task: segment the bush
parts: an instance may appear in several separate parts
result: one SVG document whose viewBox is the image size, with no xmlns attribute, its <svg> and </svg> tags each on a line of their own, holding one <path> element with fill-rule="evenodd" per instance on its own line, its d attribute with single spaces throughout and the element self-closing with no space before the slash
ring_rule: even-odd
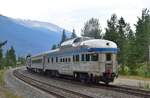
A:
<svg viewBox="0 0 150 98">
<path fill-rule="evenodd" d="M 119 68 L 119 73 L 123 75 L 130 75 L 130 68 L 128 66 L 124 65 Z"/>
<path fill-rule="evenodd" d="M 150 64 L 145 63 L 141 63 L 140 65 L 139 63 L 139 68 L 136 69 L 138 70 L 136 70 L 139 76 L 146 77 L 150 77 Z"/>
</svg>

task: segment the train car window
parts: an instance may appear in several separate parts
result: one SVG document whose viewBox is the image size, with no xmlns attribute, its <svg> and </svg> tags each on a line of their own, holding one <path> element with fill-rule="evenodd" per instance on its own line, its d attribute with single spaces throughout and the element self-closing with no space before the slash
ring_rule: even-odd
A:
<svg viewBox="0 0 150 98">
<path fill-rule="evenodd" d="M 79 55 L 76 55 L 76 61 L 79 62 Z"/>
<path fill-rule="evenodd" d="M 50 61 L 48 57 L 47 60 L 48 64 Z"/>
<path fill-rule="evenodd" d="M 51 58 L 51 62 L 53 63 L 53 58 Z"/>
<path fill-rule="evenodd" d="M 56 62 L 58 62 L 58 57 L 56 57 Z"/>
<path fill-rule="evenodd" d="M 107 53 L 106 56 L 106 61 L 111 61 L 111 53 Z"/>
<path fill-rule="evenodd" d="M 73 62 L 75 62 L 75 56 L 73 54 Z"/>
<path fill-rule="evenodd" d="M 62 62 L 62 58 L 61 57 L 60 62 Z"/>
<path fill-rule="evenodd" d="M 63 62 L 65 62 L 65 59 L 63 57 Z"/>
<path fill-rule="evenodd" d="M 65 58 L 66 63 L 67 62 L 67 58 Z"/>
<path fill-rule="evenodd" d="M 75 39 L 73 43 L 76 43 L 81 42 L 81 38 L 76 38 L 78 39 Z"/>
<path fill-rule="evenodd" d="M 98 54 L 97 53 L 93 53 L 92 55 L 91 53 L 91 61 L 98 61 Z"/>
<path fill-rule="evenodd" d="M 71 62 L 71 60 L 72 59 L 68 58 L 68 62 Z"/>
<path fill-rule="evenodd" d="M 84 54 L 82 54 L 81 57 L 81 61 L 85 61 L 84 56 Z"/>
<path fill-rule="evenodd" d="M 42 59 L 35 59 L 37 60 L 32 60 L 32 63 L 42 63 Z"/>
<path fill-rule="evenodd" d="M 90 61 L 90 54 L 86 54 L 86 61 Z"/>
</svg>

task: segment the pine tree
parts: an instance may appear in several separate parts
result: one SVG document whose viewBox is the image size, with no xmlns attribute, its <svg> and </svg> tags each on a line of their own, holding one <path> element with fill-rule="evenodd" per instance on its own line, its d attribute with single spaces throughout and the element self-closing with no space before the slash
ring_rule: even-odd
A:
<svg viewBox="0 0 150 98">
<path fill-rule="evenodd" d="M 11 47 L 6 53 L 6 66 L 16 66 L 16 57 L 14 48 L 11 46 Z"/>
<path fill-rule="evenodd" d="M 0 70 L 3 66 L 3 62 L 2 64 L 3 57 L 2 48 L 0 48 Z"/>
<path fill-rule="evenodd" d="M 20 64 L 23 65 L 24 65 L 26 61 L 24 57 L 18 57 L 17 63 L 18 62 L 22 63 Z"/>
<path fill-rule="evenodd" d="M 62 36 L 60 44 L 67 40 L 67 35 L 66 37 L 65 28 L 62 33 Z"/>
<path fill-rule="evenodd" d="M 128 37 L 125 35 L 127 35 L 129 31 L 128 30 L 130 29 L 127 29 L 127 24 L 122 16 L 118 21 L 118 36 L 119 34 L 118 39 L 118 46 L 120 49 L 120 51 L 118 53 L 118 61 L 119 61 L 124 65 L 126 63 L 127 55 L 126 56 L 127 52 L 127 48 L 128 44 L 127 41 L 128 41 L 126 37 Z"/>
<path fill-rule="evenodd" d="M 0 69 L 3 68 L 4 63 L 3 65 L 4 62 L 3 61 L 3 53 L 2 46 L 3 46 L 8 42 L 6 41 L 2 42 L 0 44 Z"/>
<path fill-rule="evenodd" d="M 122 16 L 118 21 L 116 14 L 113 14 L 110 19 L 111 20 L 107 20 L 107 24 L 108 28 L 107 26 L 105 34 L 104 36 L 104 39 L 110 40 L 116 43 L 120 51 L 118 53 L 118 62 L 124 65 L 125 64 L 127 64 L 128 56 L 128 51 L 129 53 L 128 49 L 129 43 L 128 37 L 133 37 L 133 33 L 131 29 L 129 24 L 125 22 L 124 18 Z"/>
<path fill-rule="evenodd" d="M 71 36 L 71 39 L 78 37 L 77 36 L 75 32 L 75 30 L 74 28 Z"/>
<path fill-rule="evenodd" d="M 57 48 L 56 44 L 53 44 L 52 48 L 51 49 L 53 50 Z"/>
<path fill-rule="evenodd" d="M 118 31 L 118 20 L 116 14 L 113 14 L 110 19 L 111 20 L 107 20 L 107 28 L 104 30 L 106 30 L 105 34 L 103 38 L 109 40 L 110 40 L 118 44 L 118 39 L 119 35 L 117 31 Z"/>
<path fill-rule="evenodd" d="M 150 44 L 150 17 L 149 10 L 147 9 L 143 9 L 142 12 L 142 16 L 139 18 L 138 19 L 136 26 L 135 24 L 136 28 L 136 35 L 135 33 L 136 39 L 136 47 L 135 45 L 136 53 L 135 55 L 136 59 L 136 63 L 139 63 L 148 62 L 148 55 L 149 57 L 148 53 L 148 49 L 149 51 L 148 47 Z"/>
<path fill-rule="evenodd" d="M 91 18 L 90 20 L 86 22 L 83 29 L 82 30 L 82 36 L 95 38 L 98 39 L 102 38 L 101 37 L 101 33 L 102 31 L 100 25 L 99 20 L 95 18 Z"/>
<path fill-rule="evenodd" d="M 7 42 L 8 41 L 3 41 L 5 42 L 0 43 L 0 47 L 1 49 L 3 45 L 4 46 Z"/>
</svg>

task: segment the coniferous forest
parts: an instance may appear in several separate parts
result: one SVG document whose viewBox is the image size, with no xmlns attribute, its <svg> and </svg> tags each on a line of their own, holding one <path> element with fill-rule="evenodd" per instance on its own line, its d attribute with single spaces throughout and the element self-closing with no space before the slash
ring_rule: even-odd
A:
<svg viewBox="0 0 150 98">
<path fill-rule="evenodd" d="M 149 9 L 146 8 L 141 11 L 141 16 L 139 16 L 137 17 L 137 21 L 134 25 L 135 30 L 132 30 L 130 23 L 126 22 L 123 16 L 121 17 L 117 17 L 117 14 L 113 14 L 109 17 L 111 18 L 107 20 L 107 27 L 103 31 L 100 25 L 99 19 L 95 18 L 92 18 L 85 22 L 84 26 L 81 31 L 83 33 L 80 35 L 87 37 L 92 37 L 98 39 L 104 39 L 114 41 L 118 46 L 119 50 L 117 59 L 119 67 L 119 73 L 123 75 L 138 75 L 144 77 L 150 77 L 150 59 L 149 55 L 150 39 L 150 16 Z M 11 66 L 16 66 L 16 57 L 14 48 L 12 47 L 9 49 L 7 51 L 4 55 L 3 50 L 2 46 L 3 47 L 6 43 L 7 45 L 7 41 L 3 42 L 0 42 L 0 69 Z M 60 44 L 66 40 L 73 38 L 74 38 L 77 36 L 74 28 L 72 32 L 71 38 L 67 38 L 66 33 L 65 35 L 65 30 L 62 31 L 62 35 L 61 42 L 57 44 L 53 43 L 54 44 L 51 49 L 55 49 L 60 46 Z M 18 59 L 20 62 L 24 62 L 24 59 L 20 57 L 18 57 Z"/>
<path fill-rule="evenodd" d="M 134 25 L 135 29 L 135 31 L 132 30 L 130 24 L 131 23 L 126 22 L 122 15 L 122 17 L 117 17 L 117 15 L 116 14 L 112 14 L 110 18 L 110 19 L 107 20 L 107 26 L 105 29 L 105 31 L 102 31 L 99 20 L 95 18 L 91 18 L 90 20 L 86 22 L 82 30 L 82 36 L 84 36 L 96 38 L 100 38 L 113 41 L 116 43 L 117 43 L 119 49 L 118 54 L 118 58 L 117 56 L 119 67 L 119 73 L 125 75 L 137 75 L 145 77 L 150 77 L 150 64 L 149 55 L 150 37 L 150 16 L 149 9 L 146 8 L 142 10 L 142 15 L 137 17 L 137 21 Z"/>
</svg>

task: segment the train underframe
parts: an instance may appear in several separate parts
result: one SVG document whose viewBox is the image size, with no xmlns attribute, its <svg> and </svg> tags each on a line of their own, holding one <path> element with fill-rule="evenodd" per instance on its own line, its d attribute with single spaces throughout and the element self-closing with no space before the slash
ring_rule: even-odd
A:
<svg viewBox="0 0 150 98">
<path fill-rule="evenodd" d="M 73 75 L 74 76 L 72 76 L 61 74 L 56 70 L 47 70 L 43 71 L 43 69 L 33 68 L 31 68 L 27 67 L 27 70 L 30 71 L 39 73 L 53 77 L 71 77 L 75 80 L 80 81 L 86 83 L 98 83 L 102 81 L 103 82 L 107 85 L 111 82 L 113 82 L 115 77 L 117 77 L 117 75 L 118 74 L 105 72 L 101 75 L 103 76 L 95 76 L 92 74 L 89 75 L 88 73 L 84 72 L 74 72 Z"/>
</svg>

